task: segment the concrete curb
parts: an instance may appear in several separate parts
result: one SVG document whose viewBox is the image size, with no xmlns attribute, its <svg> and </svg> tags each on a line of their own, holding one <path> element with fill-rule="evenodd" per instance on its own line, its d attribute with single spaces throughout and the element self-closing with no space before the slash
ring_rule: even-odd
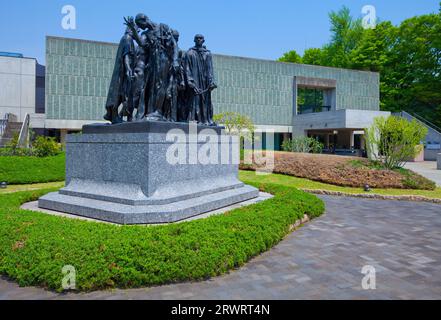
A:
<svg viewBox="0 0 441 320">
<path fill-rule="evenodd" d="M 290 225 L 289 230 L 287 235 L 294 231 L 298 229 L 304 224 L 310 221 L 312 221 L 311 220 L 307 214 L 304 214 L 303 218 L 301 219 L 296 220 L 294 224 Z"/>
<path fill-rule="evenodd" d="M 441 199 L 425 197 L 425 196 L 406 195 L 396 196 L 387 195 L 373 194 L 355 194 L 342 192 L 338 191 L 334 191 L 315 189 L 299 189 L 303 191 L 314 194 L 322 195 L 345 196 L 350 197 L 363 198 L 383 200 L 411 201 L 418 202 L 428 202 L 432 203 L 441 204 Z"/>
</svg>

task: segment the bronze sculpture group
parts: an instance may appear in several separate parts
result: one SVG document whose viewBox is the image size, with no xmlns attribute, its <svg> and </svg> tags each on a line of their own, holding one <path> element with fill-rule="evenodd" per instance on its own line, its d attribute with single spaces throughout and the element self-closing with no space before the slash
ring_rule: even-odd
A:
<svg viewBox="0 0 441 320">
<path fill-rule="evenodd" d="M 153 22 L 144 14 L 140 13 L 135 17 L 124 18 L 127 28 L 118 46 L 114 69 L 109 88 L 104 119 L 112 122 L 112 124 L 121 123 L 125 117 L 128 122 L 135 121 L 158 121 L 187 122 L 194 121 L 200 124 L 212 126 L 216 125 L 213 120 L 213 107 L 211 99 L 211 91 L 217 87 L 215 83 L 211 53 L 204 45 L 205 40 L 203 35 L 198 34 L 194 37 L 195 45 L 186 52 L 178 49 L 179 33 L 165 24 L 157 24 Z"/>
</svg>

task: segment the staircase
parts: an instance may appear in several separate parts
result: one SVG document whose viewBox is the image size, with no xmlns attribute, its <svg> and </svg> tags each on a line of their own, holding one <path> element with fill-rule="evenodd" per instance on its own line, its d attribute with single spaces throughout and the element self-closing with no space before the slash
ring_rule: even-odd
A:
<svg viewBox="0 0 441 320">
<path fill-rule="evenodd" d="M 405 111 L 402 111 L 393 115 L 398 116 L 405 118 L 409 121 L 416 120 L 428 129 L 428 133 L 425 139 L 426 144 L 424 153 L 424 157 L 426 161 L 436 161 L 437 153 L 441 153 L 441 129 L 426 119 L 422 117 L 415 113 L 409 113 Z"/>
<path fill-rule="evenodd" d="M 11 115 L 6 115 L 4 119 L 3 119 L 1 123 L 0 138 L 0 147 L 4 147 L 13 139 L 14 135 L 19 135 L 22 126 L 22 122 L 17 122 L 17 120 L 15 116 Z"/>
</svg>

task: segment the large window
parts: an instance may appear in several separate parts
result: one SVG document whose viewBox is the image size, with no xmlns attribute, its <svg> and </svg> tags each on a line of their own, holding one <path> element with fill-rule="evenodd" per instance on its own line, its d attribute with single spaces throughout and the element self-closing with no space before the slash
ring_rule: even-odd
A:
<svg viewBox="0 0 441 320">
<path fill-rule="evenodd" d="M 297 111 L 298 114 L 311 113 L 318 112 L 329 111 L 331 107 L 324 105 L 324 90 L 320 89 L 299 87 L 297 91 L 298 94 L 297 99 L 298 110 Z"/>
</svg>

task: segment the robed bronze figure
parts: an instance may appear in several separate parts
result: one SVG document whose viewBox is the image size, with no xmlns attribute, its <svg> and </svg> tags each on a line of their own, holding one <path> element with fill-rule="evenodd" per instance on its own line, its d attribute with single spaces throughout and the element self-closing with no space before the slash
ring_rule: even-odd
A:
<svg viewBox="0 0 441 320">
<path fill-rule="evenodd" d="M 123 122 L 124 117 L 129 121 L 162 121 L 183 122 L 194 121 L 204 125 L 216 125 L 213 121 L 213 107 L 211 99 L 211 91 L 217 87 L 215 83 L 211 52 L 204 47 L 205 38 L 199 34 L 195 36 L 195 46 L 184 52 L 178 48 L 179 32 L 162 23 L 154 23 L 145 14 L 139 13 L 134 20 L 132 17 L 124 18 L 127 29 L 120 42 L 108 94 L 106 106 L 107 114 L 103 117 L 114 124 Z M 132 115 L 136 109 L 136 116 Z"/>
</svg>

